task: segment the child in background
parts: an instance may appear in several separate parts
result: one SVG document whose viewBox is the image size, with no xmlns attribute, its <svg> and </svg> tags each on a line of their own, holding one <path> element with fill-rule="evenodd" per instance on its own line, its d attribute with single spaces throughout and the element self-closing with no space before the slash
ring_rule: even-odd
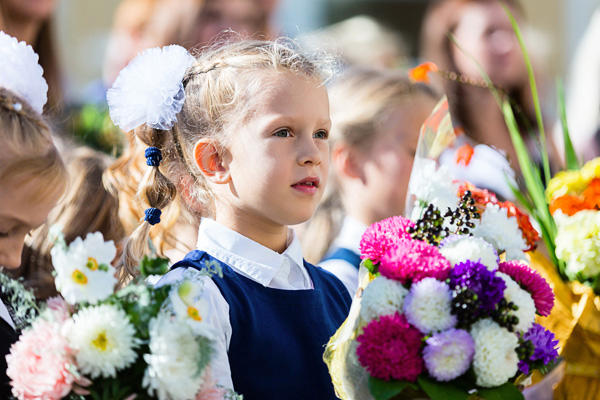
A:
<svg viewBox="0 0 600 400">
<path fill-rule="evenodd" d="M 26 235 L 42 224 L 63 193 L 67 179 L 67 172 L 53 141 L 50 129 L 41 114 L 47 99 L 48 86 L 42 75 L 43 71 L 37 62 L 38 58 L 31 47 L 0 31 L 0 125 L 0 267 L 15 269 L 21 265 L 21 254 Z M 7 365 L 5 357 L 11 346 L 18 338 L 18 322 L 6 288 L 0 288 L 0 399 L 10 399 L 10 389 L 6 372 Z"/>
<path fill-rule="evenodd" d="M 219 384 L 243 394 L 245 400 L 264 399 L 336 399 L 332 384 L 322 357 L 325 344 L 344 320 L 349 310 L 350 298 L 343 285 L 335 276 L 304 261 L 298 239 L 288 226 L 308 220 L 317 206 L 326 184 L 329 154 L 328 137 L 330 126 L 328 98 L 324 85 L 329 64 L 307 56 L 285 41 L 242 41 L 207 50 L 196 59 L 179 46 L 151 49 L 143 53 L 121 72 L 107 96 L 113 121 L 125 131 L 134 129 L 137 136 L 150 147 L 145 152 L 149 167 L 139 191 L 149 204 L 144 222 L 135 230 L 124 249 L 123 264 L 131 269 L 146 250 L 148 233 L 152 225 L 159 222 L 161 211 L 175 196 L 177 187 L 185 187 L 187 193 L 203 203 L 204 217 L 199 226 L 197 248 L 171 269 L 159 284 L 171 283 L 198 270 L 220 270 L 222 274 L 209 277 L 196 274 L 204 289 L 201 301 L 190 306 L 196 319 L 214 333 L 215 361 L 212 371 Z M 189 177 L 194 178 L 186 186 L 180 183 Z"/>
<path fill-rule="evenodd" d="M 368 225 L 388 217 L 403 214 L 407 188 L 421 125 L 436 104 L 436 95 L 428 86 L 411 83 L 404 73 L 393 71 L 355 68 L 349 70 L 335 81 L 330 89 L 332 114 L 331 147 L 332 162 L 330 182 L 321 205 L 303 232 L 303 246 L 308 261 L 317 262 L 325 256 L 320 266 L 336 275 L 353 295 L 358 285 L 358 269 L 360 262 L 359 242 Z"/>
<path fill-rule="evenodd" d="M 54 282 L 53 269 L 50 251 L 54 244 L 54 238 L 48 233 L 51 226 L 56 225 L 60 227 L 67 243 L 92 232 L 101 232 L 105 240 L 112 240 L 116 243 L 120 242 L 125 236 L 122 226 L 118 218 L 119 201 L 103 183 L 103 174 L 112 161 L 111 157 L 86 147 L 79 147 L 63 152 L 69 174 L 69 182 L 67 191 L 56 207 L 51 211 L 46 222 L 38 229 L 26 238 L 21 267 L 15 272 L 24 278 L 29 287 L 33 288 L 37 299 L 45 299 L 58 294 Z"/>
</svg>

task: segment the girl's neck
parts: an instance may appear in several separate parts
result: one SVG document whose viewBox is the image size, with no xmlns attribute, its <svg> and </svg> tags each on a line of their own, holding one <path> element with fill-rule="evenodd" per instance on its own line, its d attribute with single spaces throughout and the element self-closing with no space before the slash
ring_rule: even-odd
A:
<svg viewBox="0 0 600 400">
<path fill-rule="evenodd" d="M 283 253 L 287 247 L 288 230 L 287 226 L 274 223 L 263 218 L 257 217 L 241 211 L 223 207 L 221 208 L 217 207 L 215 215 L 215 221 L 252 240 L 278 253 Z"/>
<path fill-rule="evenodd" d="M 7 18 L 6 28 L 6 32 L 12 36 L 16 37 L 18 40 L 23 41 L 32 46 L 36 46 L 36 39 L 38 35 L 42 25 L 40 21 L 31 19 L 28 20 L 22 19 L 15 21 L 14 19 L 11 24 L 11 18 Z"/>
</svg>

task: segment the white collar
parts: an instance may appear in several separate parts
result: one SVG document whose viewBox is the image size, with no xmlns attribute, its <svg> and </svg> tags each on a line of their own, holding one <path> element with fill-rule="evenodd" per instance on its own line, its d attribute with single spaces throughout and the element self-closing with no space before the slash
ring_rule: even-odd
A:
<svg viewBox="0 0 600 400">
<path fill-rule="evenodd" d="M 209 218 L 202 218 L 198 233 L 197 248 L 204 251 L 233 267 L 244 275 L 267 287 L 284 264 L 290 261 L 302 270 L 307 282 L 311 281 L 303 265 L 303 257 L 300 243 L 292 229 L 288 229 L 288 246 L 284 252 L 280 254 L 246 237 L 239 233 L 224 226 Z"/>
<path fill-rule="evenodd" d="M 330 249 L 341 248 L 346 248 L 360 255 L 360 241 L 368 226 L 350 216 L 345 216 L 340 232 L 333 243 Z"/>
</svg>

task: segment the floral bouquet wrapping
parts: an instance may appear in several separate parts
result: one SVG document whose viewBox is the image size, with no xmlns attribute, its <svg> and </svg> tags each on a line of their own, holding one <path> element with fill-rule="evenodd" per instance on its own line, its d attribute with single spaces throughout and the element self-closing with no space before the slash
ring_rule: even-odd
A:
<svg viewBox="0 0 600 400">
<path fill-rule="evenodd" d="M 136 281 L 115 293 L 115 268 L 110 264 L 117 254 L 113 241 L 105 242 L 101 233 L 93 233 L 66 246 L 60 235 L 52 252 L 56 286 L 63 297 L 50 298 L 29 327 L 25 328 L 7 356 L 7 374 L 11 380 L 12 392 L 18 400 L 33 399 L 170 399 L 217 400 L 234 397 L 234 393 L 229 393 L 216 386 L 211 376 L 210 365 L 212 354 L 211 334 L 203 325 L 203 316 L 206 310 L 201 300 L 202 281 L 191 276 L 175 285 L 154 288 L 143 281 Z M 150 259 L 146 257 L 141 263 L 142 276 L 166 272 L 167 259 Z"/>
</svg>

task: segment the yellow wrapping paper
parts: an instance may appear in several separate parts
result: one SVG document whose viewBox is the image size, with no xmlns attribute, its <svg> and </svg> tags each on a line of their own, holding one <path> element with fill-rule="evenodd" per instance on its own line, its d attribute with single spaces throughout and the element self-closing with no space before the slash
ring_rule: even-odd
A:
<svg viewBox="0 0 600 400">
<path fill-rule="evenodd" d="M 559 352 L 564 360 L 564 378 L 554 387 L 554 399 L 565 400 L 589 400 L 600 399 L 600 297 L 594 295 L 592 289 L 576 282 L 564 282 L 557 273 L 556 268 L 540 251 L 529 254 L 531 266 L 537 270 L 551 285 L 557 298 L 551 314 L 547 317 L 539 317 L 538 322 L 555 333 L 560 345 Z"/>
</svg>

